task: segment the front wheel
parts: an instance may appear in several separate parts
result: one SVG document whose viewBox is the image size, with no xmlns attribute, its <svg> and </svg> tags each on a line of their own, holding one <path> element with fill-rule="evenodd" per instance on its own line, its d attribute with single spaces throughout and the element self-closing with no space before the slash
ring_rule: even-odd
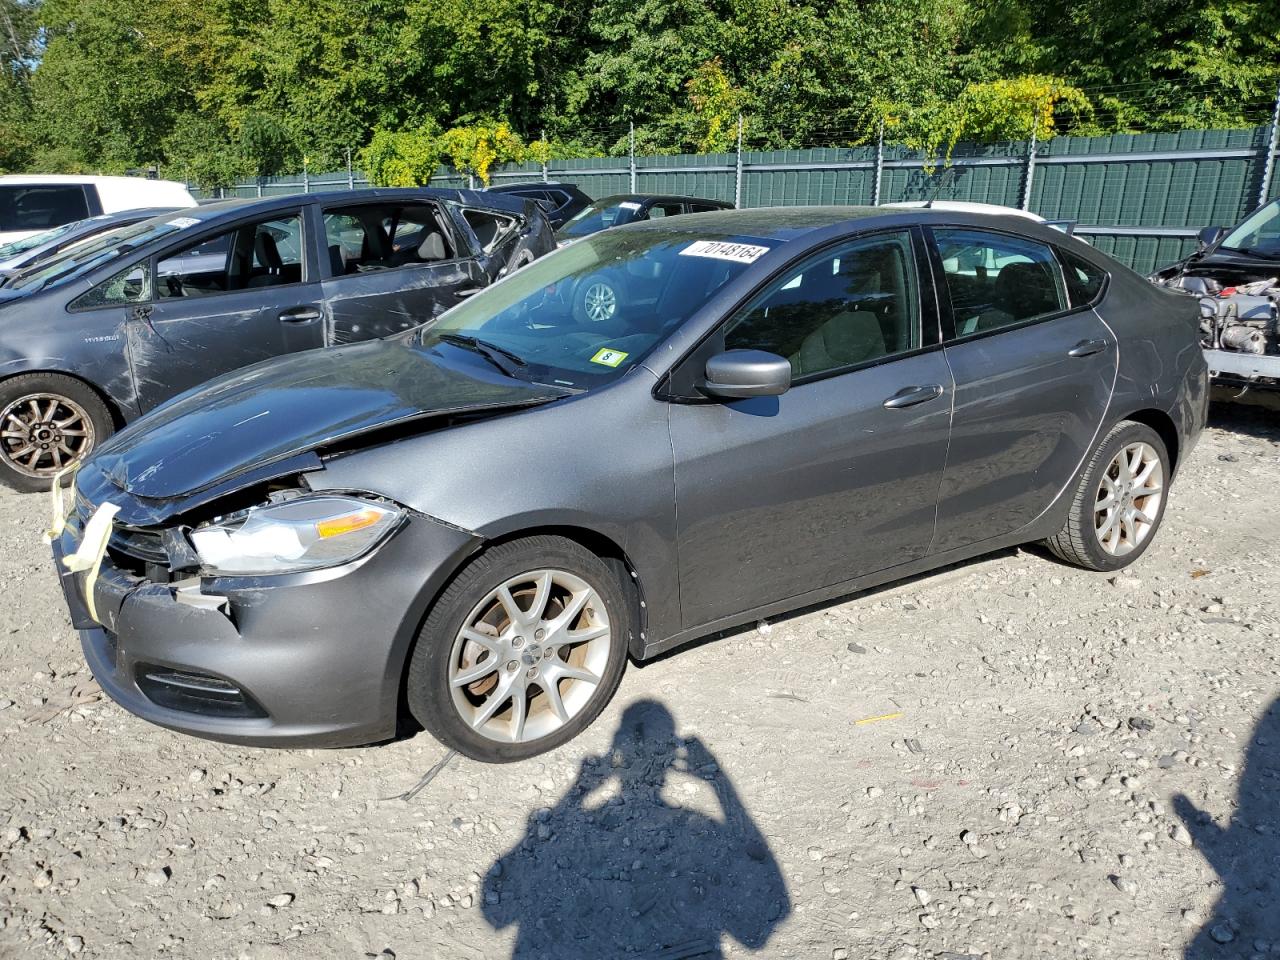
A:
<svg viewBox="0 0 1280 960">
<path fill-rule="evenodd" d="M 615 319 L 621 309 L 624 293 L 617 279 L 604 273 L 595 273 L 581 280 L 574 294 L 573 307 L 575 319 L 581 324 L 587 325 L 607 323 Z"/>
<path fill-rule="evenodd" d="M 436 602 L 424 623 L 408 668 L 407 702 L 415 718 L 442 743 L 482 762 L 505 762 L 529 758 L 567 742 L 592 722 L 615 692 L 625 666 L 633 619 L 623 593 L 608 565 L 576 542 L 543 535 L 490 548 L 465 568 Z"/>
<path fill-rule="evenodd" d="M 112 418 L 101 398 L 83 382 L 61 374 L 23 374 L 0 382 L 0 481 L 17 490 L 27 492 L 47 490 L 54 475 L 81 460 L 113 432 Z"/>
<path fill-rule="evenodd" d="M 1051 551 L 1064 560 L 1093 571 L 1111 571 L 1121 569 L 1136 561 L 1148 548 L 1160 526 L 1166 503 L 1167 486 L 1171 473 L 1167 448 L 1154 429 L 1133 421 L 1118 422 L 1098 446 L 1085 469 L 1062 530 L 1046 542 Z"/>
</svg>

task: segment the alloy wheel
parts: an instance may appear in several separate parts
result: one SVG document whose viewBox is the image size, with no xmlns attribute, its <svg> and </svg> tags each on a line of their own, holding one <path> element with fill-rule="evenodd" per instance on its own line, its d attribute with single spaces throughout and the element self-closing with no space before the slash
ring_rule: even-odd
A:
<svg viewBox="0 0 1280 960">
<path fill-rule="evenodd" d="M 47 478 L 84 456 L 92 449 L 95 437 L 94 425 L 85 409 L 67 397 L 51 393 L 33 393 L 18 398 L 9 403 L 0 414 L 0 458 L 12 469 L 28 477 Z"/>
<path fill-rule="evenodd" d="M 587 318 L 593 322 L 601 322 L 611 319 L 617 311 L 617 298 L 613 287 L 602 281 L 597 281 L 590 284 L 584 294 L 583 304 Z"/>
<path fill-rule="evenodd" d="M 453 705 L 467 726 L 494 741 L 522 743 L 549 736 L 586 708 L 600 683 L 608 663 L 612 636 L 608 613 L 599 592 L 579 576 L 561 570 L 541 569 L 510 578 L 489 593 L 467 614 L 450 650 L 448 679 Z"/>
<path fill-rule="evenodd" d="M 1094 507 L 1094 524 L 1095 534 L 1103 550 L 1114 556 L 1125 556 L 1142 545 L 1151 533 L 1159 516 L 1163 492 L 1163 465 L 1159 454 L 1150 444 L 1140 441 L 1127 444 L 1118 451 L 1102 477 Z"/>
</svg>

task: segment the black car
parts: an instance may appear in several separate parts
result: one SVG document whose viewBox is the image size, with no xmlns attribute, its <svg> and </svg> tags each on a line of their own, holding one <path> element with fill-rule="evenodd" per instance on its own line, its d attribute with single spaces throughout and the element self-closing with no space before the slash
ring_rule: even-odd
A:
<svg viewBox="0 0 1280 960">
<path fill-rule="evenodd" d="M 606 229 L 631 223 L 685 214 L 733 209 L 733 203 L 710 199 L 676 196 L 640 194 L 621 194 L 601 199 L 579 212 L 557 231 L 557 240 L 563 244 Z"/>
<path fill-rule="evenodd" d="M 491 186 L 485 193 L 495 193 L 532 199 L 542 207 L 553 228 L 558 229 L 566 222 L 592 203 L 592 199 L 574 184 L 559 182 L 527 182 Z"/>
<path fill-rule="evenodd" d="M 1153 280 L 1166 281 L 1180 276 L 1209 278 L 1224 286 L 1236 286 L 1273 278 L 1280 274 L 1280 197 L 1255 210 L 1234 227 L 1213 226 L 1202 229 L 1198 235 L 1197 249 L 1184 259 L 1161 269 L 1151 276 Z"/>
<path fill-rule="evenodd" d="M 0 245 L 0 287 L 10 278 L 58 256 L 70 248 L 100 234 L 149 219 L 174 213 L 180 208 L 139 208 L 116 213 L 104 214 L 65 224 Z"/>
<path fill-rule="evenodd" d="M 213 203 L 116 229 L 15 277 L 0 289 L 0 480 L 20 490 L 38 490 L 125 423 L 166 400 L 217 375 L 285 353 L 386 336 L 417 326 L 554 247 L 552 230 L 534 201 L 467 191 L 418 189 L 350 191 Z"/>
</svg>

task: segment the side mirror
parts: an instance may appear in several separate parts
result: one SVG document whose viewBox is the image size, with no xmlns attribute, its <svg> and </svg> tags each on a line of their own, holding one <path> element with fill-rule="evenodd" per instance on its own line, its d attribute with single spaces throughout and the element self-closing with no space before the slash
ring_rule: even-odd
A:
<svg viewBox="0 0 1280 960">
<path fill-rule="evenodd" d="M 1219 242 L 1227 232 L 1227 228 L 1220 226 L 1203 228 L 1197 235 L 1198 250 L 1201 251 L 1207 250 Z"/>
<path fill-rule="evenodd" d="M 705 370 L 706 378 L 702 390 L 710 396 L 732 399 L 775 396 L 785 393 L 791 385 L 791 366 L 788 360 L 776 354 L 758 350 L 736 349 L 717 354 L 708 359 Z"/>
</svg>

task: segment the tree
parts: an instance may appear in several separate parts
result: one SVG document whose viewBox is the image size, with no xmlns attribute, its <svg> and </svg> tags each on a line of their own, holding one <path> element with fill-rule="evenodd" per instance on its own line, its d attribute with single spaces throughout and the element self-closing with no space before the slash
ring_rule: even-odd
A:
<svg viewBox="0 0 1280 960">
<path fill-rule="evenodd" d="M 369 144 L 359 152 L 358 162 L 370 182 L 376 186 L 395 187 L 423 186 L 429 183 L 439 165 L 443 152 L 439 136 L 439 128 L 432 123 L 412 129 L 395 132 L 384 129 L 376 130 Z"/>
</svg>

